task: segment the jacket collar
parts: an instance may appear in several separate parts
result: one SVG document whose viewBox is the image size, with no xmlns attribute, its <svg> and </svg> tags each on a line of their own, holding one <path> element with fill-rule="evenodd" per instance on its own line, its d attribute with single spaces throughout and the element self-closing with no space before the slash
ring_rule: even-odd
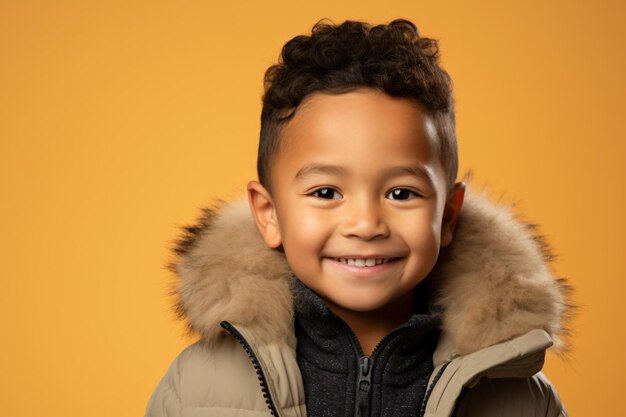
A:
<svg viewBox="0 0 626 417">
<path fill-rule="evenodd" d="M 554 278 L 548 264 L 552 257 L 545 241 L 537 232 L 536 226 L 515 218 L 510 207 L 493 203 L 483 192 L 477 193 L 468 187 L 453 241 L 450 246 L 443 249 L 429 278 L 434 285 L 433 301 L 442 311 L 442 342 L 446 356 L 471 353 L 526 333 L 533 329 L 544 329 L 554 340 L 556 349 L 563 351 L 566 347 L 562 337 L 567 334 L 563 324 L 569 309 L 567 298 L 570 288 L 563 278 Z M 259 343 L 266 344 L 285 342 L 294 345 L 293 328 L 294 307 L 293 296 L 294 277 L 282 252 L 267 248 L 256 228 L 246 198 L 229 202 L 220 201 L 212 207 L 204 207 L 195 225 L 185 227 L 173 250 L 176 257 L 167 267 L 179 277 L 170 287 L 170 294 L 176 298 L 176 315 L 186 321 L 189 334 L 199 333 L 207 342 L 214 341 L 221 331 L 219 323 L 225 320 L 249 329 Z"/>
</svg>

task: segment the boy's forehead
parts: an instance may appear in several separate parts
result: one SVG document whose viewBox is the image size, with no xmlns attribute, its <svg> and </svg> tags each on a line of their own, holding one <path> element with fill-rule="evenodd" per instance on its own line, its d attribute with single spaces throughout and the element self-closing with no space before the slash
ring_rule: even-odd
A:
<svg viewBox="0 0 626 417">
<path fill-rule="evenodd" d="M 406 97 L 394 97 L 375 89 L 362 87 L 347 92 L 337 93 L 317 91 L 308 95 L 300 102 L 293 115 L 282 129 L 283 136 L 289 136 L 290 131 L 296 129 L 308 131 L 326 129 L 331 133 L 350 124 L 365 125 L 373 123 L 384 123 L 383 128 L 387 131 L 401 131 L 405 133 L 407 129 L 424 128 L 429 129 L 429 135 L 435 140 L 437 135 L 432 118 L 428 112 L 424 110 L 423 106 L 414 99 Z M 299 136 L 304 132 L 298 132 Z"/>
<path fill-rule="evenodd" d="M 374 163 L 380 166 L 381 160 L 387 156 L 387 165 L 412 165 L 418 170 L 416 160 L 423 162 L 427 168 L 439 159 L 435 157 L 436 151 L 437 131 L 432 119 L 414 99 L 392 97 L 380 91 L 363 88 L 346 93 L 336 94 L 317 92 L 306 97 L 281 132 L 281 145 L 276 158 L 283 161 L 283 165 L 290 164 L 289 177 L 304 166 L 313 164 L 322 165 L 352 165 L 364 170 Z M 433 176 L 439 174 L 437 169 L 431 169 Z M 362 147 L 367 147 L 377 152 L 367 152 Z M 287 174 L 284 169 L 279 175 Z"/>
<path fill-rule="evenodd" d="M 320 138 L 332 138 L 338 146 L 345 141 L 357 144 L 359 139 L 371 135 L 378 135 L 378 142 L 382 144 L 392 138 L 400 138 L 419 146 L 421 153 L 430 158 L 439 147 L 438 133 L 432 117 L 414 99 L 401 97 L 392 97 L 381 91 L 363 87 L 343 93 L 333 93 L 317 91 L 306 96 L 289 120 L 280 131 L 280 145 L 278 152 L 295 150 L 302 151 L 312 150 Z"/>
</svg>

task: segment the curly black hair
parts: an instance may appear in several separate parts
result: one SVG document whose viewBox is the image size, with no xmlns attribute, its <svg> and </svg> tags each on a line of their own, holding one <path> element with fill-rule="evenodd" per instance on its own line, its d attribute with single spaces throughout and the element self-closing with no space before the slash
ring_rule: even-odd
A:
<svg viewBox="0 0 626 417">
<path fill-rule="evenodd" d="M 259 181 L 270 191 L 270 169 L 280 147 L 280 135 L 282 127 L 294 114 L 298 106 L 306 96 L 316 91 L 337 94 L 348 92 L 360 87 L 368 87 L 382 91 L 394 97 L 407 97 L 416 100 L 432 118 L 436 126 L 439 140 L 435 150 L 447 175 L 447 191 L 454 187 L 458 170 L 458 156 L 451 77 L 439 65 L 438 44 L 436 40 L 420 36 L 415 24 L 405 19 L 396 19 L 389 23 L 372 26 L 368 23 L 348 20 L 338 25 L 321 19 L 314 25 L 310 36 L 300 35 L 293 38 L 284 45 L 277 64 L 269 67 L 265 73 L 263 103 L 257 165 Z"/>
</svg>

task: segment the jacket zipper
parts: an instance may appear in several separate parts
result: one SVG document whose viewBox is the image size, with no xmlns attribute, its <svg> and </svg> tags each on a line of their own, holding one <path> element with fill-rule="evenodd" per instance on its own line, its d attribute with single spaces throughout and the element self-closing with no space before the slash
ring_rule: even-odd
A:
<svg viewBox="0 0 626 417">
<path fill-rule="evenodd" d="M 355 415 L 358 417 L 370 416 L 369 403 L 369 394 L 371 386 L 371 358 L 364 356 L 359 359 L 359 373 L 355 409 Z"/>
<path fill-rule="evenodd" d="M 247 354 L 253 365 L 257 375 L 261 388 L 261 390 L 267 406 L 272 416 L 279 417 L 280 415 L 273 401 L 266 378 L 257 356 L 250 345 L 244 337 L 232 324 L 227 321 L 222 321 L 220 324 L 222 328 L 228 331 L 242 346 Z"/>
<path fill-rule="evenodd" d="M 359 357 L 358 366 L 358 376 L 356 388 L 355 409 L 355 417 L 370 417 L 370 402 L 371 380 L 372 370 L 375 362 L 374 361 L 380 348 L 394 335 L 406 328 L 415 325 L 412 320 L 393 330 L 382 338 L 377 344 L 369 357 L 365 355 L 354 331 L 342 320 L 341 321 L 348 332 L 351 336 L 352 342 L 356 352 Z"/>
<path fill-rule="evenodd" d="M 426 408 L 426 405 L 432 393 L 432 391 L 450 362 L 446 362 L 438 372 L 433 379 L 432 383 L 428 386 L 424 397 L 421 404 L 419 414 L 420 417 L 424 416 Z"/>
</svg>

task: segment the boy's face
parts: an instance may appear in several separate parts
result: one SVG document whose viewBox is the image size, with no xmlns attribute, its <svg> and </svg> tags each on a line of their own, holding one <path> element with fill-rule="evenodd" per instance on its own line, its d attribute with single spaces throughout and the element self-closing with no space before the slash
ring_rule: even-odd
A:
<svg viewBox="0 0 626 417">
<path fill-rule="evenodd" d="M 272 195 L 255 180 L 248 185 L 250 203 L 258 226 L 267 244 L 274 249 L 282 245 L 289 265 L 296 276 L 333 306 L 356 312 L 372 311 L 385 306 L 412 292 L 413 288 L 429 274 L 435 264 L 441 247 L 450 242 L 463 197 L 463 188 L 458 185 L 450 196 L 446 195 L 446 176 L 433 150 L 437 132 L 431 120 L 411 99 L 395 98 L 373 89 L 360 88 L 349 93 L 334 95 L 319 92 L 306 97 L 291 120 L 283 129 L 282 146 L 272 168 Z"/>
</svg>

